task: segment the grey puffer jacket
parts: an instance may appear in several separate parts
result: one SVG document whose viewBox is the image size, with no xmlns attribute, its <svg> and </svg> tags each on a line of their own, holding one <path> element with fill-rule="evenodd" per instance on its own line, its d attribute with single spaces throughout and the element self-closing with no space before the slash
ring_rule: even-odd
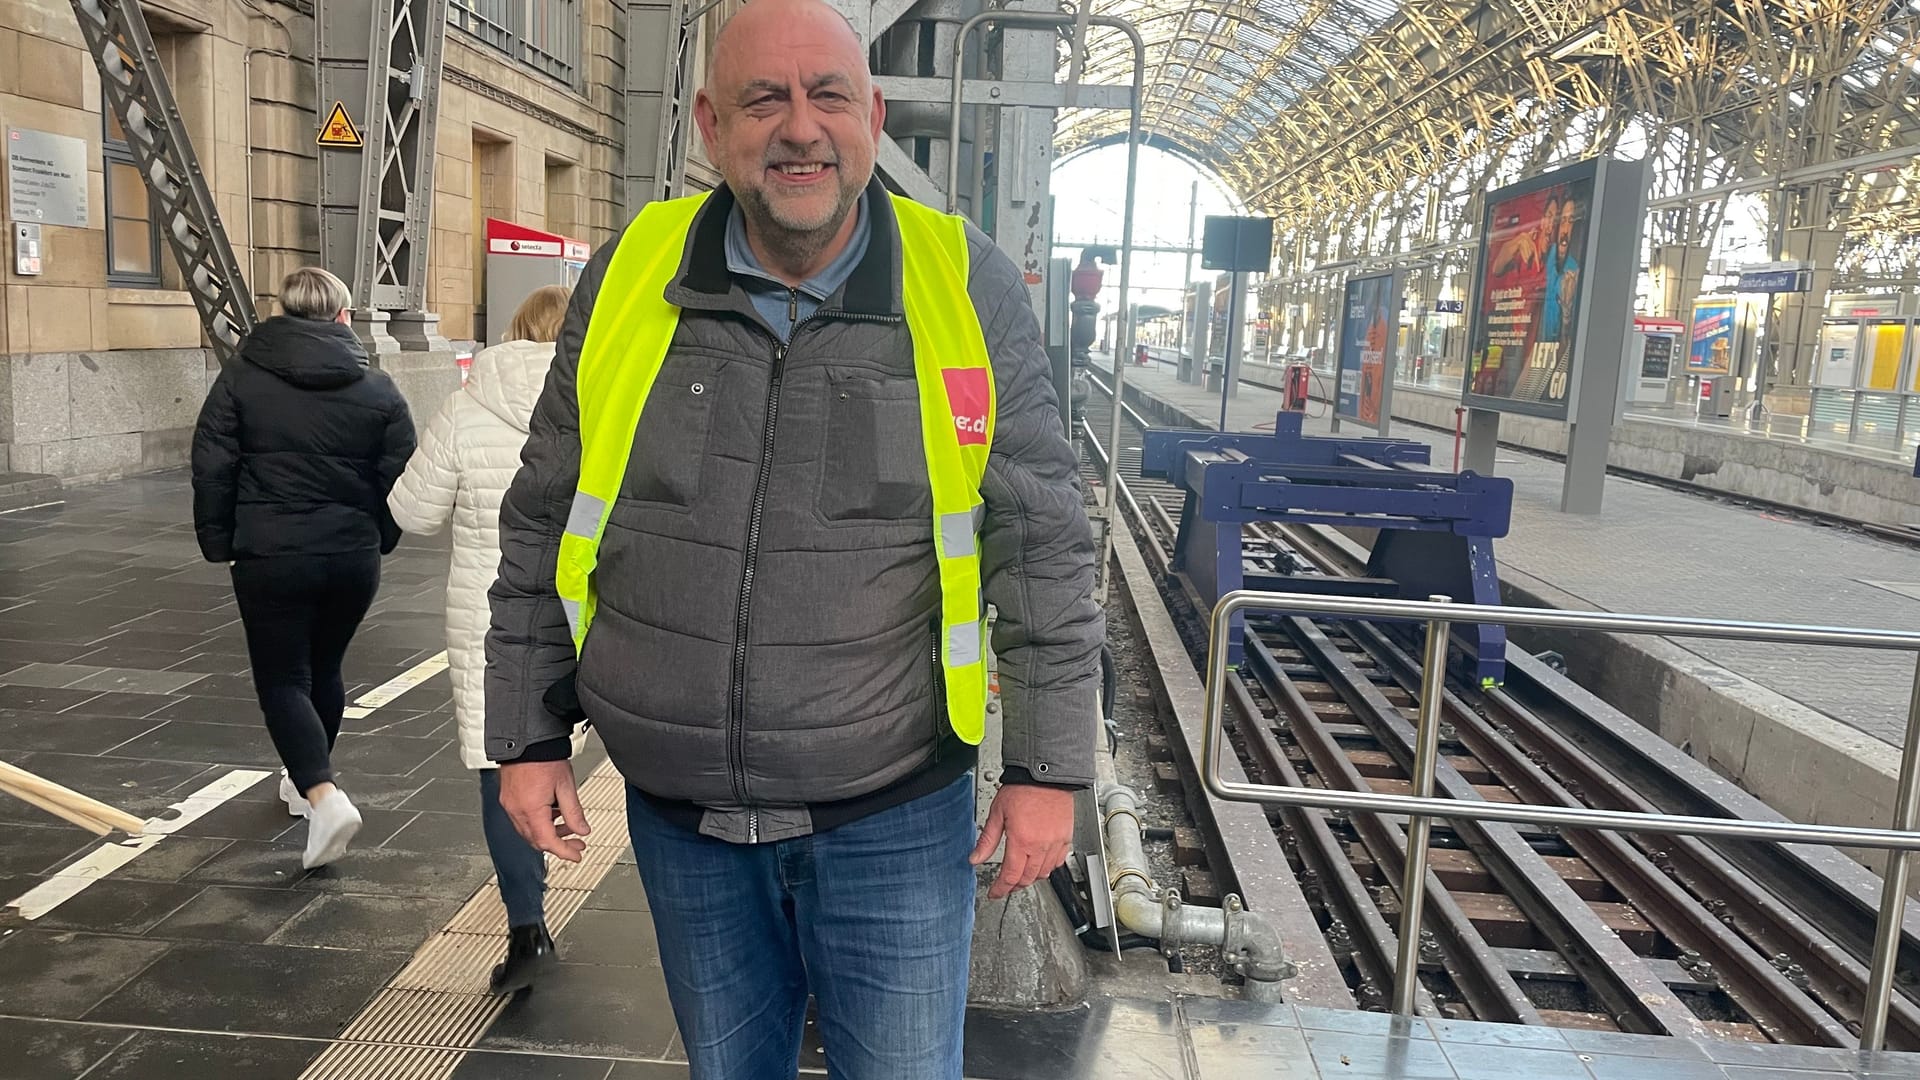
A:
<svg viewBox="0 0 1920 1080">
<path fill-rule="evenodd" d="M 722 247 L 732 196 L 719 189 L 696 217 L 681 269 L 665 295 L 683 314 L 637 431 L 627 473 L 599 549 L 597 615 L 576 671 L 579 699 L 624 776 L 646 794 L 705 806 L 701 831 L 724 838 L 770 840 L 811 831 L 807 805 L 862 797 L 927 766 L 946 722 L 935 660 L 939 590 L 911 340 L 902 312 L 899 238 L 890 202 L 877 183 L 869 190 L 874 229 L 866 256 L 840 290 L 782 346 L 728 272 Z M 985 599 L 998 609 L 993 640 L 1004 712 L 1003 759 L 1043 782 L 1090 784 L 1103 615 L 1091 599 L 1095 554 L 1071 444 L 1065 439 L 1028 289 L 1013 262 L 972 228 L 969 295 L 980 317 L 997 385 L 996 429 L 985 480 L 982 550 Z M 542 704 L 545 692 L 576 670 L 574 650 L 554 582 L 556 554 L 578 478 L 579 440 L 574 378 L 581 346 L 614 243 L 596 253 L 576 290 L 517 475 L 501 511 L 502 566 L 490 597 L 485 748 L 494 761 L 514 760 L 531 744 L 567 735 L 569 727 Z"/>
</svg>

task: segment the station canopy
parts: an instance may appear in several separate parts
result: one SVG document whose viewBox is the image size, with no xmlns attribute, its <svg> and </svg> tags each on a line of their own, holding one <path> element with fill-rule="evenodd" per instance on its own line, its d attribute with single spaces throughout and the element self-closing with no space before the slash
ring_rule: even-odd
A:
<svg viewBox="0 0 1920 1080">
<path fill-rule="evenodd" d="M 1654 159 L 1655 199 L 1877 154 L 1882 158 L 1839 173 L 1821 197 L 1881 230 L 1920 232 L 1906 183 L 1920 180 L 1903 149 L 1920 141 L 1920 3 L 1915 0 L 1490 0 L 1096 0 L 1095 13 L 1132 20 L 1147 43 L 1144 126 L 1152 140 L 1210 167 L 1254 210 L 1300 226 L 1342 208 L 1364 209 L 1432 186 L 1456 197 L 1545 165 L 1603 152 Z M 1124 139 L 1124 111 L 1079 109 L 1060 114 L 1062 154 Z M 1131 48 L 1123 34 L 1094 27 L 1084 81 L 1125 84 L 1131 80 Z"/>
</svg>

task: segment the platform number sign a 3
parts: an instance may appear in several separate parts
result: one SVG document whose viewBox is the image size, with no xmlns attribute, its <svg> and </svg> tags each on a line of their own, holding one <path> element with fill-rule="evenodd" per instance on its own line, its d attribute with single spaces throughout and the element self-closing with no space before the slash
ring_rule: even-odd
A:
<svg viewBox="0 0 1920 1080">
<path fill-rule="evenodd" d="M 358 149 L 363 147 L 363 139 L 358 129 L 349 116 L 342 102 L 336 101 L 320 127 L 316 140 L 317 146 L 340 149 Z"/>
</svg>

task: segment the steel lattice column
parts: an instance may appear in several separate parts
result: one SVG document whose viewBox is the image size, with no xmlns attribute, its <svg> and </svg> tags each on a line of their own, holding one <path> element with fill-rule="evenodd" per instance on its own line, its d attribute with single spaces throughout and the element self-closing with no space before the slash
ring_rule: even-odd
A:
<svg viewBox="0 0 1920 1080">
<path fill-rule="evenodd" d="M 323 262 L 351 284 L 358 332 L 378 352 L 446 349 L 437 332 L 438 316 L 425 310 L 439 88 L 446 31 L 446 0 L 326 0 L 317 7 L 315 22 L 319 93 L 317 114 L 323 119 L 338 101 L 362 129 L 363 146 L 359 151 L 321 150 L 321 245 Z"/>
<path fill-rule="evenodd" d="M 160 62 L 138 0 L 72 0 L 78 23 L 101 76 L 104 100 L 118 120 L 164 226 L 163 230 L 213 349 L 222 362 L 235 355 L 241 340 L 254 328 L 255 314 L 252 298 L 228 240 Z"/>
</svg>

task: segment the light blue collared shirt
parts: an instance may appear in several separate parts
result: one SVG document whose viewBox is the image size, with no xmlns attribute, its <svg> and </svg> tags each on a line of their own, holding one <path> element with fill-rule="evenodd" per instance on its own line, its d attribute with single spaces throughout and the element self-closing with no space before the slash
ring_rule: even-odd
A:
<svg viewBox="0 0 1920 1080">
<path fill-rule="evenodd" d="M 743 213 L 737 202 L 730 213 L 725 240 L 725 251 L 729 270 L 748 294 L 756 310 L 783 341 L 790 341 L 794 327 L 812 315 L 826 299 L 842 286 L 865 255 L 871 234 L 871 224 L 867 209 L 867 194 L 863 192 L 854 209 L 856 216 L 855 230 L 846 248 L 831 262 L 815 275 L 792 287 L 770 275 L 755 256 L 747 239 Z"/>
</svg>

